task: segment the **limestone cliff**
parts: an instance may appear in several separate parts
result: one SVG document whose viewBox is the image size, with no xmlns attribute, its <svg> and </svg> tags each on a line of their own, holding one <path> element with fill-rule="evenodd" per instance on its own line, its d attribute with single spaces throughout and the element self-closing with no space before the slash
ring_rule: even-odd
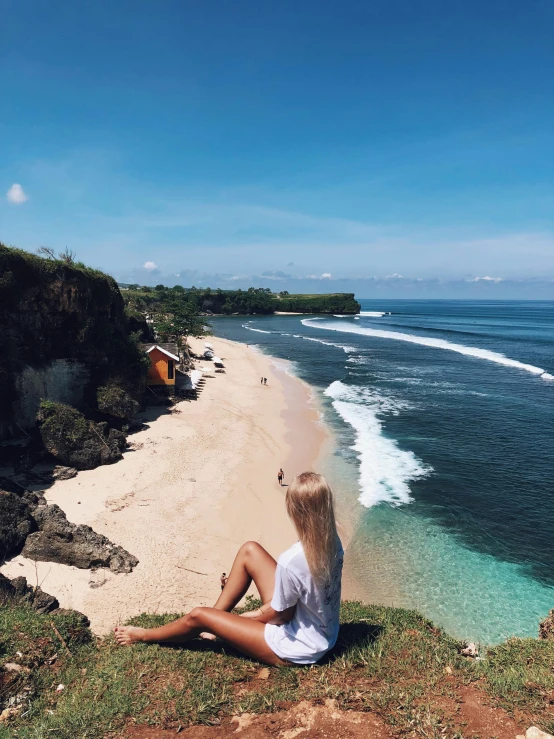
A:
<svg viewBox="0 0 554 739">
<path fill-rule="evenodd" d="M 0 440 L 16 436 L 34 426 L 39 402 L 42 398 L 65 403 L 84 410 L 96 408 L 96 389 L 109 383 L 121 387 L 137 398 L 143 392 L 145 377 L 145 360 L 130 332 L 130 326 L 117 284 L 111 277 L 82 265 L 54 259 L 46 259 L 0 244 L 0 395 Z"/>
</svg>

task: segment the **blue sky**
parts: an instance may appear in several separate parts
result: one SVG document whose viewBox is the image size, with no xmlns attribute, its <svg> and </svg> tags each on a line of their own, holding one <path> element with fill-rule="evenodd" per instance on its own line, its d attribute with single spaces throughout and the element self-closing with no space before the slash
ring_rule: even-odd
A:
<svg viewBox="0 0 554 739">
<path fill-rule="evenodd" d="M 461 2 L 391 0 L 259 3 L 248 0 L 190 2 L 182 0 L 92 2 L 1 0 L 3 24 L 0 77 L 3 92 L 0 122 L 0 240 L 32 251 L 41 245 L 73 249 L 81 259 L 126 281 L 232 286 L 265 285 L 280 289 L 354 289 L 360 297 L 554 297 L 554 7 L 550 0 Z"/>
</svg>

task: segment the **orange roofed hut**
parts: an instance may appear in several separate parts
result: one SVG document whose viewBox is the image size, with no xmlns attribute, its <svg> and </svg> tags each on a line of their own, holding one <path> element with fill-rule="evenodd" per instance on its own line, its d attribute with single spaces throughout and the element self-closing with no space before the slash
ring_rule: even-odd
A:
<svg viewBox="0 0 554 739">
<path fill-rule="evenodd" d="M 175 386 L 176 366 L 180 361 L 176 348 L 157 345 L 150 345 L 145 350 L 149 356 L 151 363 L 147 380 L 147 385 L 152 386 Z"/>
</svg>

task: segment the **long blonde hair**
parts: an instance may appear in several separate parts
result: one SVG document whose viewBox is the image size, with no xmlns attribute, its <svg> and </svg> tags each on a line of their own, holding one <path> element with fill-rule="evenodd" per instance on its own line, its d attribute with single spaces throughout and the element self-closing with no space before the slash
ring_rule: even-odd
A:
<svg viewBox="0 0 554 739">
<path fill-rule="evenodd" d="M 304 472 L 297 476 L 287 489 L 286 498 L 286 506 L 288 514 L 295 527 L 302 545 L 312 577 L 323 580 L 327 584 L 330 580 L 332 569 L 337 553 L 338 538 L 335 520 L 333 497 L 331 489 L 323 476 L 313 472 Z"/>
</svg>

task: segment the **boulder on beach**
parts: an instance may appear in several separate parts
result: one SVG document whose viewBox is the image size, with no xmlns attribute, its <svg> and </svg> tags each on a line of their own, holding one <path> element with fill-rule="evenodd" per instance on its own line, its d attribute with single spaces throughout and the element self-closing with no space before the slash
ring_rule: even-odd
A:
<svg viewBox="0 0 554 739">
<path fill-rule="evenodd" d="M 56 465 L 52 471 L 51 476 L 52 480 L 66 480 L 74 478 L 78 473 L 78 472 L 75 468 L 62 465 Z"/>
<path fill-rule="evenodd" d="M 36 509 L 33 515 L 39 530 L 28 535 L 22 554 L 32 560 L 57 562 L 83 569 L 106 567 L 117 573 L 129 573 L 138 563 L 138 559 L 119 546 L 114 545 L 109 539 L 84 525 L 76 525 L 68 522 L 65 513 L 55 504 Z"/>
<path fill-rule="evenodd" d="M 34 588 L 29 585 L 25 577 L 19 577 L 11 580 L 0 574 L 0 606 L 19 605 L 26 605 L 41 613 L 49 613 L 59 608 L 59 603 L 56 598 L 46 593 L 38 586 Z"/>
<path fill-rule="evenodd" d="M 43 400 L 40 407 L 38 418 L 40 426 L 40 434 L 45 447 L 50 454 L 63 465 L 79 470 L 92 469 L 100 465 L 113 463 L 122 458 L 122 453 L 126 446 L 126 435 L 121 431 L 109 427 L 107 423 L 95 423 L 86 419 L 78 410 L 66 405 Z"/>
<path fill-rule="evenodd" d="M 105 386 L 99 388 L 97 392 L 97 404 L 100 411 L 113 417 L 128 420 L 137 414 L 140 408 L 140 404 L 122 389 L 116 386 Z"/>
<path fill-rule="evenodd" d="M 37 528 L 27 501 L 15 493 L 0 489 L 0 558 L 5 558 L 19 553 L 23 547 L 27 536 Z"/>
</svg>

